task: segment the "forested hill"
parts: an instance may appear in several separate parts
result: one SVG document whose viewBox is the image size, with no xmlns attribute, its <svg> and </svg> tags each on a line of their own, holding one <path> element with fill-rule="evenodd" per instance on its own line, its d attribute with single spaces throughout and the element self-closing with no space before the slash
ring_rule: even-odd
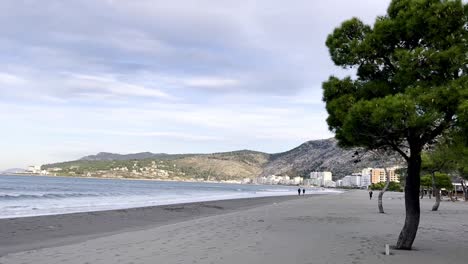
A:
<svg viewBox="0 0 468 264">
<path fill-rule="evenodd" d="M 275 174 L 276 175 L 305 176 L 312 171 L 332 171 L 335 178 L 340 178 L 347 174 L 360 170 L 366 167 L 378 167 L 381 162 L 371 155 L 364 155 L 358 164 L 353 162 L 355 149 L 343 149 L 337 146 L 337 141 L 333 138 L 330 139 L 309 141 L 291 150 L 281 153 L 271 154 L 247 150 L 208 154 L 168 154 L 160 153 L 156 154 L 147 152 L 123 155 L 103 152 L 74 161 L 44 165 L 42 169 L 59 168 L 63 170 L 59 174 L 72 175 L 139 178 L 181 179 L 192 178 L 200 178 L 218 180 L 235 180 Z"/>
<path fill-rule="evenodd" d="M 145 152 L 130 154 L 119 154 L 104 152 L 100 152 L 99 154 L 86 156 L 80 159 L 84 161 L 119 161 L 132 160 L 153 159 L 157 159 L 157 160 L 161 159 L 163 160 L 168 159 L 172 159 L 181 157 L 185 157 L 195 155 L 193 154 L 177 154 L 173 155 L 164 153 L 157 153 Z"/>
</svg>

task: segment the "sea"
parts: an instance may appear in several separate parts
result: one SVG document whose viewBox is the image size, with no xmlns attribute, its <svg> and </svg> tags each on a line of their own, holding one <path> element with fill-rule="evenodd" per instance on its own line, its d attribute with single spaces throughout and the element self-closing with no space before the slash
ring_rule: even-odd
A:
<svg viewBox="0 0 468 264">
<path fill-rule="evenodd" d="M 182 203 L 244 198 L 274 196 L 297 195 L 297 187 L 293 186 L 237 184 L 178 182 L 139 180 L 109 179 L 58 177 L 0 175 L 0 218 L 9 218 L 72 213 L 108 210 Z M 334 191 L 318 188 L 306 188 L 307 194 L 327 193 Z"/>
</svg>

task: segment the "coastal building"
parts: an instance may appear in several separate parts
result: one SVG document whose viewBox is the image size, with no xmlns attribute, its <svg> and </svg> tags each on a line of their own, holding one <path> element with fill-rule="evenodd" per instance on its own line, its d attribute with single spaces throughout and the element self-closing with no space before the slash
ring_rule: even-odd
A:
<svg viewBox="0 0 468 264">
<path fill-rule="evenodd" d="M 369 187 L 367 186 L 371 185 L 371 175 L 369 174 L 362 174 L 361 178 L 361 182 L 360 186 L 363 187 Z"/>
<path fill-rule="evenodd" d="M 380 169 L 376 168 L 377 169 L 372 169 L 371 174 L 371 182 L 372 184 L 381 182 L 385 182 L 386 181 L 385 177 L 386 177 L 385 171 L 384 169 Z"/>
<path fill-rule="evenodd" d="M 342 180 L 341 186 L 348 187 L 360 187 L 361 185 L 361 174 L 359 173 L 353 173 L 355 174 L 345 176 Z"/>
<path fill-rule="evenodd" d="M 341 186 L 344 187 L 350 187 L 351 185 L 351 181 L 350 177 L 352 176 L 346 176 L 342 178 L 341 181 Z"/>
<path fill-rule="evenodd" d="M 308 186 L 314 185 L 312 183 L 313 181 L 309 178 L 305 179 L 303 179 L 303 185 Z"/>
<path fill-rule="evenodd" d="M 332 173 L 328 171 L 324 171 L 318 172 L 319 171 L 315 171 L 310 173 L 310 179 L 312 183 L 312 185 L 321 186 L 325 186 L 326 183 L 332 181 Z"/>
<path fill-rule="evenodd" d="M 395 167 L 388 169 L 389 171 L 390 177 L 390 181 L 395 182 L 400 182 L 399 177 L 399 176 L 396 171 L 396 170 L 400 168 L 399 167 Z"/>
<path fill-rule="evenodd" d="M 29 165 L 26 171 L 27 173 L 36 174 L 40 174 L 41 172 L 41 166 L 39 165 L 31 165 L 30 167 Z"/>
<path fill-rule="evenodd" d="M 301 177 L 295 177 L 291 179 L 289 175 L 281 176 L 271 175 L 266 177 L 264 176 L 255 178 L 252 182 L 253 183 L 259 184 L 278 185 L 276 184 L 285 185 L 295 185 L 302 184 L 303 182 L 303 178 Z"/>
<path fill-rule="evenodd" d="M 287 176 L 282 176 L 279 182 L 279 184 L 285 185 L 289 185 L 291 180 L 289 176 L 285 175 Z"/>
<path fill-rule="evenodd" d="M 243 180 L 242 178 L 241 184 L 248 184 L 252 183 L 252 179 L 248 178 L 244 178 Z"/>
<path fill-rule="evenodd" d="M 371 175 L 371 172 L 373 168 L 365 168 L 361 171 L 361 175 L 364 175 L 362 176 L 367 175 Z"/>
<path fill-rule="evenodd" d="M 371 183 L 373 183 L 386 182 L 386 174 L 385 169 L 381 168 L 375 168 L 371 170 Z M 395 182 L 399 182 L 399 180 L 398 176 L 395 172 L 395 171 L 397 168 L 398 167 L 394 167 L 392 168 L 387 168 L 388 174 L 389 172 L 390 181 Z"/>
<path fill-rule="evenodd" d="M 294 177 L 292 180 L 292 184 L 297 185 L 298 185 L 303 183 L 303 178 L 301 177 Z"/>
<path fill-rule="evenodd" d="M 257 184 L 266 184 L 266 179 L 268 179 L 264 176 L 260 177 L 258 177 L 254 179 L 254 183 Z"/>
<path fill-rule="evenodd" d="M 361 173 L 353 173 L 351 176 L 351 185 L 354 187 L 360 187 L 361 185 L 361 180 L 362 176 Z"/>
</svg>

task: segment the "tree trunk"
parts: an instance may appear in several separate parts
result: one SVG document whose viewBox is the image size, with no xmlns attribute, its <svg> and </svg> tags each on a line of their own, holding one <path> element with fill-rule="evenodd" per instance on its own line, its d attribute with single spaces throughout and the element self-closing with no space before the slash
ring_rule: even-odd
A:
<svg viewBox="0 0 468 264">
<path fill-rule="evenodd" d="M 463 179 L 461 181 L 462 191 L 463 189 L 464 199 L 466 203 L 468 200 L 468 195 L 467 188 Z"/>
<path fill-rule="evenodd" d="M 420 189 L 420 199 L 423 199 L 424 195 L 424 189 L 422 186 Z M 406 188 L 405 189 L 406 191 Z"/>
<path fill-rule="evenodd" d="M 440 205 L 440 199 L 441 201 L 440 193 L 439 189 L 438 189 L 436 184 L 435 173 L 433 172 L 431 173 L 432 185 L 432 189 L 434 193 L 436 200 L 432 208 L 432 211 L 437 211 Z"/>
<path fill-rule="evenodd" d="M 386 175 L 386 183 L 384 187 L 380 192 L 378 196 L 378 203 L 379 213 L 384 213 L 384 211 L 382 201 L 383 194 L 385 193 L 388 188 L 390 181 L 390 175 L 388 173 L 387 168 L 384 168 Z"/>
<path fill-rule="evenodd" d="M 440 190 L 436 188 L 434 188 L 434 193 L 435 191 L 434 197 L 435 195 L 436 200 L 432 208 L 432 211 L 437 211 L 439 207 L 441 199 Z"/>
<path fill-rule="evenodd" d="M 411 250 L 414 240 L 416 236 L 419 224 L 420 216 L 420 201 L 419 197 L 420 181 L 421 157 L 421 150 L 418 148 L 411 148 L 411 155 L 408 161 L 408 173 L 406 181 L 405 190 L 405 209 L 406 213 L 405 222 L 404 226 L 399 236 L 396 247 L 398 249 Z"/>
</svg>

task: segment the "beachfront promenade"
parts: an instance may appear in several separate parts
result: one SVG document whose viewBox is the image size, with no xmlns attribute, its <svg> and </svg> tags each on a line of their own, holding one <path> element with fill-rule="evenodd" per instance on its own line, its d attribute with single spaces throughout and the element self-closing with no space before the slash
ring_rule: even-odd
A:
<svg viewBox="0 0 468 264">
<path fill-rule="evenodd" d="M 222 205 L 218 208 L 219 214 L 173 223 L 99 237 L 77 243 L 9 254 L 0 258 L 1 264 L 18 263 L 74 263 L 78 264 L 91 263 L 233 263 L 266 263 L 270 264 L 299 263 L 425 263 L 468 263 L 468 203 L 460 202 L 454 203 L 445 201 L 441 203 L 439 213 L 430 211 L 433 201 L 425 198 L 421 202 L 421 225 L 412 251 L 391 251 L 392 255 L 384 256 L 385 244 L 395 245 L 404 220 L 404 201 L 402 193 L 386 193 L 384 197 L 385 214 L 378 214 L 376 199 L 369 201 L 367 191 L 353 191 L 341 194 L 302 197 L 298 199 L 279 201 L 247 209 L 231 210 L 227 213 L 223 212 Z"/>
</svg>

